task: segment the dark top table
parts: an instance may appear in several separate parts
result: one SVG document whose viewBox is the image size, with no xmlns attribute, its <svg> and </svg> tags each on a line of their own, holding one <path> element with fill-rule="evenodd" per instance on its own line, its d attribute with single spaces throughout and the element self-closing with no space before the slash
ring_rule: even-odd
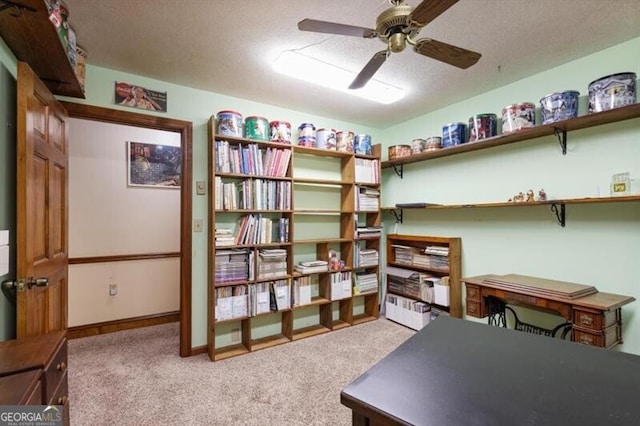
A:
<svg viewBox="0 0 640 426">
<path fill-rule="evenodd" d="M 341 392 L 341 402 L 353 410 L 353 423 L 361 425 L 392 424 L 437 425 L 441 426 L 460 425 L 519 425 L 640 425 L 640 356 L 586 346 L 581 344 L 453 318 L 439 317 L 359 377 Z"/>
</svg>

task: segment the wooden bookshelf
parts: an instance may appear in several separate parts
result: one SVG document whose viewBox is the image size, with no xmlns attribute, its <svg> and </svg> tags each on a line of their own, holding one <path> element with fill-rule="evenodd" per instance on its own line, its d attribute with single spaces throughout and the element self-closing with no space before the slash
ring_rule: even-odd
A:
<svg viewBox="0 0 640 426">
<path fill-rule="evenodd" d="M 375 275 L 379 283 L 379 263 L 358 268 L 354 264 L 355 245 L 373 249 L 380 249 L 380 237 L 359 241 L 356 237 L 357 222 L 375 227 L 381 225 L 381 213 L 379 207 L 368 211 L 356 211 L 358 190 L 355 181 L 356 167 L 375 167 L 375 176 L 380 177 L 380 145 L 373 146 L 373 155 L 357 155 L 353 153 L 311 148 L 217 135 L 215 117 L 211 117 L 209 124 L 209 180 L 210 184 L 209 219 L 208 352 L 211 359 L 215 361 L 248 353 L 377 319 L 379 314 L 379 288 L 365 294 L 356 294 L 353 281 L 333 274 L 340 272 L 351 274 L 362 272 Z M 265 248 L 281 248 L 286 250 L 286 274 L 280 277 L 258 278 L 258 269 L 246 280 L 223 283 L 216 282 L 216 261 L 227 261 L 222 255 L 216 260 L 216 250 L 242 249 L 253 253 L 257 262 L 259 250 Z M 235 186 L 245 188 L 244 182 L 253 179 L 271 180 L 291 183 L 291 207 L 285 210 L 251 209 L 236 208 L 231 201 L 225 208 L 216 207 L 216 193 L 226 183 L 240 182 Z M 215 228 L 230 227 L 234 220 L 248 214 L 260 214 L 267 217 L 285 217 L 289 219 L 289 239 L 285 242 L 236 244 L 215 247 Z M 229 156 L 237 157 L 244 147 L 255 155 L 269 148 L 291 151 L 290 163 L 284 176 L 262 176 L 246 173 L 238 173 L 234 168 L 220 167 Z M 284 278 L 289 284 L 290 308 L 273 311 L 257 310 L 251 313 L 253 290 L 258 291 L 257 284 L 271 281 Z M 216 321 L 215 289 L 221 287 L 244 286 L 247 290 L 248 315 Z M 344 262 L 342 270 L 303 274 L 294 269 L 297 252 L 302 260 L 312 254 L 317 259 L 329 261 L 329 250 L 335 250 Z M 303 204 L 305 189 L 311 186 L 327 186 L 333 192 L 332 203 Z M 310 298 L 307 304 L 294 305 L 293 294 L 297 280 L 310 280 Z M 296 218 L 309 226 L 306 238 L 296 238 L 294 234 Z M 328 226 L 334 236 L 327 239 L 322 230 L 315 232 L 314 222 Z M 295 176 L 296 164 L 305 171 L 306 176 Z M 358 184 L 379 189 L 379 182 Z M 230 151 L 219 155 L 215 149 Z M 371 164 L 355 166 L 369 160 Z M 332 296 L 332 291 L 342 291 Z M 258 292 L 265 293 L 263 286 Z M 235 187 L 229 185 L 225 191 Z"/>
<path fill-rule="evenodd" d="M 435 304 L 433 300 L 424 300 L 408 291 L 395 290 L 389 287 L 389 281 L 387 277 L 387 297 L 395 295 L 421 302 L 430 303 L 434 308 L 448 312 L 451 317 L 462 318 L 461 262 L 461 239 L 456 237 L 445 237 L 413 235 L 388 234 L 386 245 L 386 265 L 418 272 L 430 272 L 435 278 L 449 277 L 449 306 Z M 423 266 L 412 262 L 399 261 L 396 256 L 396 245 L 408 247 L 422 251 L 428 246 L 442 247 L 448 249 L 448 268 Z M 388 318 L 414 328 L 418 328 L 403 322 L 400 316 Z"/>
</svg>

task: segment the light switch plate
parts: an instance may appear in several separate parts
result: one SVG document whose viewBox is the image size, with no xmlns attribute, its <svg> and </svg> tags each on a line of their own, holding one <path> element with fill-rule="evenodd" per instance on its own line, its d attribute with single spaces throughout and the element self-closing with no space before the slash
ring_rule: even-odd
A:
<svg viewBox="0 0 640 426">
<path fill-rule="evenodd" d="M 197 181 L 196 184 L 196 191 L 197 195 L 205 195 L 206 193 L 206 182 L 204 181 Z"/>
</svg>

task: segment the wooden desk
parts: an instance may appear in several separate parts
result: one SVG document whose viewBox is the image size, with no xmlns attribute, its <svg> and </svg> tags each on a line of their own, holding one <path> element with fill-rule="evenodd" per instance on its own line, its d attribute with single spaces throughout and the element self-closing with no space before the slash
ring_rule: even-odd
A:
<svg viewBox="0 0 640 426">
<path fill-rule="evenodd" d="M 458 319 L 440 316 L 341 391 L 341 403 L 353 410 L 353 425 L 375 425 L 398 424 L 425 425 L 505 426 L 628 425 L 636 426 L 640 417 L 640 356 L 614 351 L 608 351 L 574 343 Z"/>
<path fill-rule="evenodd" d="M 19 339 L 0 342 L 0 405 L 63 405 L 63 425 L 69 425 L 68 379 L 67 372 L 67 346 L 66 331 L 58 331 L 47 334 Z"/>
<path fill-rule="evenodd" d="M 504 315 L 504 307 L 497 306 L 493 303 L 496 299 L 505 303 L 523 306 L 557 314 L 563 317 L 571 323 L 571 340 L 585 344 L 599 347 L 610 348 L 623 342 L 622 329 L 621 306 L 635 301 L 634 297 L 600 292 L 571 300 L 566 298 L 547 295 L 543 296 L 539 294 L 533 295 L 527 291 L 517 289 L 513 286 L 505 287 L 491 281 L 499 276 L 493 275 L 484 275 L 462 279 L 466 287 L 466 315 L 479 318 L 489 317 L 489 323 L 498 325 L 497 316 Z"/>
</svg>

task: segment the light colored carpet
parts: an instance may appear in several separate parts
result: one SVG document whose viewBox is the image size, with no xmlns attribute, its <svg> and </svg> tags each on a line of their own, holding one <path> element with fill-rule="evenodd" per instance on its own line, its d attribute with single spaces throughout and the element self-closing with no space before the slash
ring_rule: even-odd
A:
<svg viewBox="0 0 640 426">
<path fill-rule="evenodd" d="M 206 354 L 182 359 L 178 356 L 179 332 L 177 323 L 126 331 L 69 341 L 69 385 L 71 425 L 90 425 L 351 425 L 351 411 L 340 403 L 340 390 L 415 333 L 411 330 L 382 318 L 375 321 L 313 337 L 217 362 L 211 362 Z"/>
</svg>

